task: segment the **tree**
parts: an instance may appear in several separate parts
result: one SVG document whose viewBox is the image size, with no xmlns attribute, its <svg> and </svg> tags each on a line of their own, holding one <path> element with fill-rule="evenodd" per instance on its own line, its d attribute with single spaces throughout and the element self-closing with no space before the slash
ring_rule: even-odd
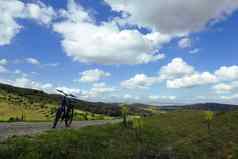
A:
<svg viewBox="0 0 238 159">
<path fill-rule="evenodd" d="M 142 133 L 143 125 L 143 121 L 141 117 L 139 115 L 138 117 L 134 117 L 132 121 L 132 126 L 135 131 L 136 138 L 137 138 L 140 142 Z"/>
<path fill-rule="evenodd" d="M 121 113 L 123 120 L 123 124 L 126 128 L 127 126 L 127 119 L 129 110 L 127 105 L 125 104 L 124 104 L 121 109 Z"/>
<path fill-rule="evenodd" d="M 208 130 L 209 132 L 211 127 L 211 123 L 212 121 L 214 116 L 214 112 L 210 111 L 205 111 L 205 119 L 207 123 Z"/>
</svg>

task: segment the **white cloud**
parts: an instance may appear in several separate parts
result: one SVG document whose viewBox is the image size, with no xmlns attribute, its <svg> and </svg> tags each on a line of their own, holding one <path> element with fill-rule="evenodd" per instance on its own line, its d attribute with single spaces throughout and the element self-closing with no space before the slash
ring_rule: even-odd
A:
<svg viewBox="0 0 238 159">
<path fill-rule="evenodd" d="M 44 90 L 52 90 L 53 88 L 53 84 L 49 83 L 48 83 L 41 85 L 41 88 Z"/>
<path fill-rule="evenodd" d="M 26 88 L 35 89 L 42 90 L 48 92 L 52 92 L 54 91 L 53 86 L 51 83 L 42 83 L 35 81 L 32 80 L 24 76 L 20 77 L 15 78 L 17 79 L 11 80 L 1 80 L 1 82 L 7 84 L 12 85 L 18 87 Z"/>
<path fill-rule="evenodd" d="M 4 59 L 0 59 L 0 65 L 7 65 L 8 64 L 8 60 Z"/>
<path fill-rule="evenodd" d="M 58 62 L 54 62 L 56 63 L 52 63 L 44 64 L 44 66 L 53 67 L 57 67 L 61 64 Z"/>
<path fill-rule="evenodd" d="M 35 3 L 30 3 L 26 4 L 24 12 L 25 12 L 26 16 L 26 18 L 27 18 L 35 20 L 41 24 L 46 24 L 46 25 L 51 23 L 51 22 L 56 15 L 55 11 L 54 10 L 51 6 L 47 6 L 39 1 L 37 2 L 39 3 L 33 4 Z"/>
<path fill-rule="evenodd" d="M 179 78 L 170 80 L 167 81 L 167 87 L 170 88 L 187 88 L 201 85 L 212 84 L 217 82 L 217 77 L 212 74 L 208 72 L 205 72 L 201 73 L 196 73 Z"/>
<path fill-rule="evenodd" d="M 53 24 L 53 30 L 61 34 L 62 38 L 61 44 L 68 56 L 72 57 L 76 60 L 85 63 L 112 64 L 141 64 L 159 60 L 164 58 L 165 56 L 158 51 L 159 46 L 164 43 L 168 42 L 172 39 L 168 35 L 155 32 L 145 35 L 141 33 L 137 30 L 120 30 L 116 23 L 112 21 L 110 22 L 105 22 L 99 25 L 94 24 L 93 19 L 89 17 L 88 13 L 80 6 L 76 4 L 71 0 L 68 6 L 68 11 L 61 11 L 66 20 Z"/>
<path fill-rule="evenodd" d="M 160 96 L 154 95 L 150 95 L 149 98 L 149 100 L 155 101 L 160 100 L 175 100 L 176 98 L 176 96 Z"/>
<path fill-rule="evenodd" d="M 179 47 L 185 49 L 183 48 L 187 48 L 191 47 L 192 43 L 191 45 L 191 39 L 187 38 L 181 38 L 183 39 L 179 40 L 178 45 Z"/>
<path fill-rule="evenodd" d="M 25 77 L 20 77 L 22 78 L 17 78 L 14 82 L 16 83 L 14 85 L 18 87 L 31 88 L 38 88 L 39 86 L 39 84 L 33 81 L 32 81 L 29 79 Z"/>
<path fill-rule="evenodd" d="M 188 64 L 181 58 L 174 58 L 170 63 L 165 66 L 161 67 L 160 71 L 159 75 L 160 73 L 160 79 L 170 79 L 179 77 L 190 74 L 194 73 L 195 70 L 194 70 L 193 66 L 192 66 Z"/>
<path fill-rule="evenodd" d="M 234 95 L 226 96 L 221 96 L 221 99 L 227 100 L 231 100 L 238 99 L 238 94 L 232 94 Z"/>
<path fill-rule="evenodd" d="M 134 97 L 130 94 L 126 94 L 122 97 L 125 99 L 132 99 Z"/>
<path fill-rule="evenodd" d="M 21 74 L 23 72 L 21 70 L 17 69 L 13 72 L 16 74 Z"/>
<path fill-rule="evenodd" d="M 89 92 L 89 94 L 93 95 L 94 93 L 95 96 L 98 95 L 105 93 L 111 92 L 115 91 L 115 88 L 107 86 L 105 83 L 96 83 L 94 84 L 93 85 L 93 86 Z"/>
<path fill-rule="evenodd" d="M 199 52 L 201 50 L 197 48 L 194 49 L 189 51 L 190 54 L 195 54 Z"/>
<path fill-rule="evenodd" d="M 95 69 L 91 69 L 93 70 L 88 70 L 81 73 L 81 76 L 79 80 L 81 82 L 96 82 L 102 79 L 102 78 L 109 77 L 111 74 L 107 72 L 101 71 L 103 70 Z"/>
<path fill-rule="evenodd" d="M 43 4 L 44 3 L 39 3 L 35 4 L 31 3 L 26 4 L 21 1 L 17 0 L 6 0 L 8 1 L 1 0 L 0 3 L 0 10 L 1 14 L 0 23 L 0 46 L 2 45 L 6 45 L 10 44 L 12 39 L 14 38 L 17 33 L 19 33 L 23 26 L 17 23 L 16 19 L 31 19 L 36 21 L 42 24 L 49 24 L 55 14 L 52 7 L 48 7 Z"/>
<path fill-rule="evenodd" d="M 97 99 L 97 100 L 104 97 L 104 95 L 109 93 L 117 91 L 116 90 L 116 88 L 108 86 L 104 83 L 96 83 L 94 84 L 93 84 L 92 88 L 86 91 L 83 91 L 81 97 L 87 99 Z"/>
<path fill-rule="evenodd" d="M 74 96 L 79 96 L 83 93 L 82 92 L 80 89 L 76 88 L 71 88 L 63 86 L 59 86 L 61 87 L 56 87 L 56 89 L 61 90 L 66 93 L 76 95 Z"/>
<path fill-rule="evenodd" d="M 39 65 L 40 64 L 39 60 L 38 60 L 34 58 L 27 58 L 25 59 L 27 63 L 35 65 Z"/>
<path fill-rule="evenodd" d="M 171 1 L 165 0 L 150 0 L 149 2 L 144 0 L 110 0 L 104 0 L 110 4 L 114 10 L 123 10 L 129 13 L 130 15 L 127 21 L 130 23 L 138 24 L 144 26 L 156 29 L 162 33 L 166 34 L 175 35 L 184 35 L 193 32 L 199 31 L 205 28 L 210 21 L 218 21 L 229 15 L 235 11 L 238 7 L 238 0 L 214 0 L 210 1 L 206 0 L 192 0 L 188 1 L 184 0 L 175 0 Z"/>
<path fill-rule="evenodd" d="M 217 92 L 216 93 L 220 94 L 223 93 L 229 93 L 235 88 L 233 86 L 228 84 L 223 83 L 219 83 L 221 84 L 218 84 L 214 86 L 213 85 L 213 89 Z"/>
<path fill-rule="evenodd" d="M 0 73 L 7 73 L 8 71 L 5 67 L 0 65 Z"/>
<path fill-rule="evenodd" d="M 138 74 L 136 75 L 132 78 L 128 80 L 123 81 L 122 80 L 121 85 L 123 88 L 132 89 L 143 89 L 147 88 L 160 81 L 158 77 L 150 77 L 144 74 Z"/>
<path fill-rule="evenodd" d="M 238 66 L 234 65 L 235 66 L 223 66 L 219 68 L 219 69 L 215 71 L 215 75 L 217 75 L 220 80 L 234 80 L 238 79 Z"/>
<path fill-rule="evenodd" d="M 20 76 L 21 77 L 27 77 L 28 75 L 28 74 L 18 69 L 17 68 L 14 72 L 13 70 L 13 73 Z"/>
<path fill-rule="evenodd" d="M 18 17 L 20 13 L 22 13 L 24 9 L 24 5 L 22 2 L 18 1 L 0 1 L 0 10 L 1 14 L 0 25 L 0 45 L 5 45 L 10 44 L 12 38 L 19 32 L 22 27 L 18 24 L 16 23 L 15 18 L 17 18 Z"/>
</svg>

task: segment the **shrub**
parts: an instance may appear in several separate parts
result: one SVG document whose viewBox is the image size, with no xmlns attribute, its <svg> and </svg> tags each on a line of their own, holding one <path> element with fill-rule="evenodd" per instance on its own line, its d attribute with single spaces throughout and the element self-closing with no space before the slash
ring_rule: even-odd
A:
<svg viewBox="0 0 238 159">
<path fill-rule="evenodd" d="M 211 123 L 212 119 L 213 121 L 214 113 L 211 111 L 205 111 L 205 120 L 207 123 L 208 131 L 210 131 Z"/>
<path fill-rule="evenodd" d="M 127 119 L 129 110 L 127 105 L 125 104 L 124 104 L 121 109 L 121 113 L 123 120 L 123 124 L 126 128 L 128 125 L 128 120 Z"/>
<path fill-rule="evenodd" d="M 143 126 L 143 121 L 141 117 L 136 117 L 132 119 L 132 127 L 135 131 L 136 138 L 140 141 L 141 141 L 142 132 Z"/>
</svg>

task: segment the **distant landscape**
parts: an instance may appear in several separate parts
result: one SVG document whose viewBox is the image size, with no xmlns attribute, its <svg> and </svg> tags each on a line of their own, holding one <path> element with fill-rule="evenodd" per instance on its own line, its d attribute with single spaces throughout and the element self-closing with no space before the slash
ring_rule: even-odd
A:
<svg viewBox="0 0 238 159">
<path fill-rule="evenodd" d="M 62 96 L 58 94 L 48 94 L 42 91 L 38 90 L 22 88 L 12 86 L 4 84 L 0 84 L 0 121 L 6 121 L 17 120 L 21 121 L 23 115 L 23 120 L 28 121 L 49 121 L 53 120 L 56 110 L 59 106 L 62 98 Z M 120 103 L 106 103 L 98 102 L 96 103 L 79 100 L 75 100 L 74 105 L 76 110 L 75 115 L 75 120 L 97 120 L 110 119 L 120 116 Z M 132 115 L 139 115 L 148 116 L 152 114 L 150 107 L 152 110 L 152 107 L 145 105 L 138 106 L 140 107 L 134 106 L 130 107 L 129 112 Z M 153 109 L 157 109 L 155 106 Z"/>
<path fill-rule="evenodd" d="M 49 121 L 53 120 L 56 110 L 60 103 L 62 96 L 57 94 L 48 94 L 42 91 L 38 90 L 23 88 L 16 87 L 4 84 L 0 84 L 0 121 L 11 121 L 18 120 L 20 121 L 23 116 L 23 120 L 28 121 Z M 129 104 L 129 114 L 131 115 L 150 116 L 161 111 L 191 110 L 199 110 L 222 111 L 228 111 L 238 109 L 237 105 L 222 104 L 214 103 L 206 103 L 187 105 L 181 105 L 173 106 L 175 105 L 165 106 L 161 106 L 149 105 L 137 103 L 138 104 Z M 111 103 L 95 102 L 91 102 L 80 100 L 74 102 L 76 110 L 75 116 L 75 120 L 88 120 L 111 119 L 114 117 L 119 117 L 121 113 L 120 112 L 121 103 Z"/>
<path fill-rule="evenodd" d="M 238 159 L 238 0 L 0 0 L 0 159 Z"/>
<path fill-rule="evenodd" d="M 127 158 L 160 159 L 202 159 L 216 159 L 234 159 L 238 158 L 238 140 L 237 136 L 238 132 L 238 106 L 225 104 L 211 103 L 205 103 L 188 105 L 158 106 L 137 103 L 127 105 L 128 109 L 126 126 L 124 121 L 119 123 L 90 126 L 78 129 L 74 128 L 70 129 L 52 130 L 38 135 L 14 136 L 7 139 L 0 143 L 0 159 L 19 159 L 37 159 L 52 158 L 63 159 L 67 158 L 74 159 L 83 158 L 96 159 L 100 158 L 117 159 Z M 57 94 L 48 94 L 43 91 L 16 87 L 4 84 L 0 84 L 0 120 L 5 123 L 12 122 L 31 122 L 34 126 L 34 123 L 43 122 L 52 123 L 56 110 L 60 103 L 62 96 Z M 120 103 L 91 102 L 80 100 L 76 100 L 74 104 L 76 109 L 74 121 L 79 120 L 111 120 L 124 118 L 122 109 L 124 106 Z"/>
</svg>

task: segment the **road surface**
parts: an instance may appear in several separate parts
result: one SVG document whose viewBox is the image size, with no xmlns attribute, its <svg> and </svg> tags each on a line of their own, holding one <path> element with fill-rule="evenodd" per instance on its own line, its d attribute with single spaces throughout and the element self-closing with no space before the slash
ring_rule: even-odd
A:
<svg viewBox="0 0 238 159">
<path fill-rule="evenodd" d="M 52 130 L 52 123 L 50 122 L 35 122 L 37 123 L 29 122 L 18 122 L 14 123 L 0 123 L 0 141 L 1 141 L 11 136 L 30 135 L 43 132 L 48 130 Z M 97 120 L 93 120 L 91 121 L 74 121 L 71 126 L 70 128 L 76 129 L 87 126 L 98 125 L 110 124 L 119 122 L 119 120 L 101 120 L 95 121 Z M 63 123 L 62 123 L 58 125 L 56 129 L 60 129 L 65 128 Z"/>
</svg>

